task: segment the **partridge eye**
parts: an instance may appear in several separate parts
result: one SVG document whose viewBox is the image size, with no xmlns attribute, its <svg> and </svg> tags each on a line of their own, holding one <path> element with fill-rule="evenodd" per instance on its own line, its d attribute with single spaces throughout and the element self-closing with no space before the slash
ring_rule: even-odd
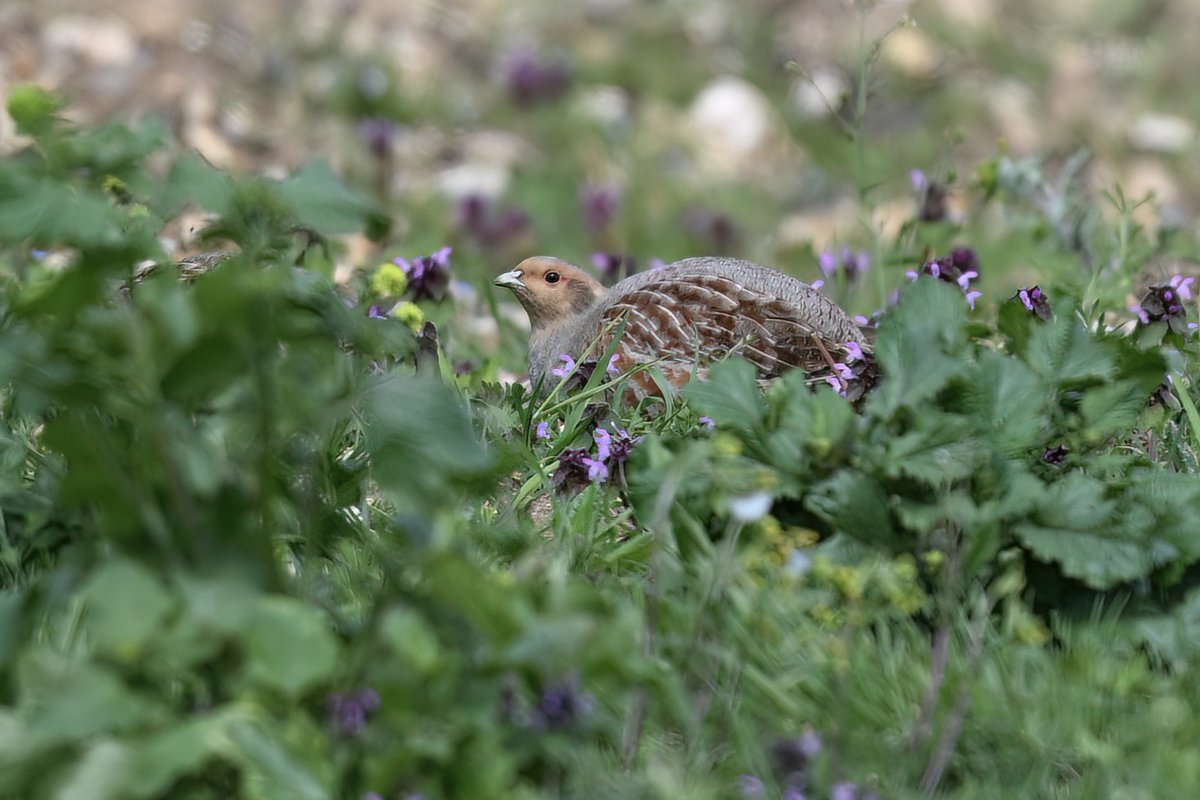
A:
<svg viewBox="0 0 1200 800">
<path fill-rule="evenodd" d="M 557 283 L 560 279 L 559 273 L 552 271 L 545 273 L 544 278 L 546 282 L 552 284 Z"/>
</svg>

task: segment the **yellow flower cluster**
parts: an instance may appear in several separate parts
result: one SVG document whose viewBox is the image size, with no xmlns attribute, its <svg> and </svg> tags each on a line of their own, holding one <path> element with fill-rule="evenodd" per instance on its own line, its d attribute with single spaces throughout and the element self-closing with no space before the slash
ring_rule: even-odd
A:
<svg viewBox="0 0 1200 800">
<path fill-rule="evenodd" d="M 378 266 L 370 284 L 371 292 L 381 297 L 397 297 L 403 294 L 408 286 L 408 278 L 400 266 L 389 262 Z"/>
</svg>

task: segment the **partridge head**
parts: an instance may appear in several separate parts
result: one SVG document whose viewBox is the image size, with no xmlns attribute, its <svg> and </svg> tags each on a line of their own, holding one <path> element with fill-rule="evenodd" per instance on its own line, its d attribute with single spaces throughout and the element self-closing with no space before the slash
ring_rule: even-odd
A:
<svg viewBox="0 0 1200 800">
<path fill-rule="evenodd" d="M 770 268 L 745 261 L 720 257 L 693 258 L 629 277 L 608 289 L 586 272 L 556 257 L 531 257 L 495 279 L 495 284 L 512 290 L 527 313 L 531 326 L 529 377 L 535 384 L 567 355 L 576 360 L 595 359 L 607 349 L 617 333 L 616 366 L 624 370 L 652 361 L 676 388 L 715 360 L 735 355 L 754 363 L 761 378 L 772 378 L 788 369 L 801 369 L 817 380 L 837 373 L 836 365 L 849 360 L 855 343 L 867 350 L 863 333 L 840 307 L 805 283 Z M 658 394 L 657 386 L 648 375 L 638 374 L 633 382 L 640 394 Z"/>
</svg>

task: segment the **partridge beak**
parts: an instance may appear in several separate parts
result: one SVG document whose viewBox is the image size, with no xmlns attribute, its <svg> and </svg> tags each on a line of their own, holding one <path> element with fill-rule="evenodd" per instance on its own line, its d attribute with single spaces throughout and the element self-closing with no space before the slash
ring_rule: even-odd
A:
<svg viewBox="0 0 1200 800">
<path fill-rule="evenodd" d="M 515 290 L 526 288 L 522 280 L 522 273 L 519 269 L 500 274 L 494 280 L 494 285 L 504 287 Z"/>
</svg>

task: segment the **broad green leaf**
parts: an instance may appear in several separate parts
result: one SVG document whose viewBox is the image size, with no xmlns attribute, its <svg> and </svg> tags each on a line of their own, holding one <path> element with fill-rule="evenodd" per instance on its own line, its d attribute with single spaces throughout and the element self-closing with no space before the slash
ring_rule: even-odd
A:
<svg viewBox="0 0 1200 800">
<path fill-rule="evenodd" d="M 339 644 L 329 626 L 329 619 L 314 607 L 285 596 L 268 596 L 260 599 L 249 622 L 245 635 L 248 676 L 293 697 L 299 696 L 314 685 L 330 678 L 337 664 Z"/>
<path fill-rule="evenodd" d="M 327 161 L 318 160 L 309 163 L 300 171 L 283 182 L 280 189 L 299 222 L 306 227 L 324 235 L 332 235 L 362 231 L 368 217 L 376 211 L 376 205 L 369 197 L 349 187 L 336 176 Z"/>
<path fill-rule="evenodd" d="M 1061 315 L 1035 330 L 1030 340 L 1027 359 L 1029 366 L 1045 379 L 1058 385 L 1071 386 L 1082 383 L 1102 381 L 1111 378 L 1115 371 L 1113 352 L 1094 338 L 1074 316 Z"/>
<path fill-rule="evenodd" d="M 1047 423 L 1048 408 L 1052 397 L 1052 387 L 1020 360 L 991 351 L 983 351 L 965 384 L 965 406 L 963 410 L 977 428 L 983 428 L 992 438 L 993 444 L 1007 454 L 1023 453 L 1043 439 Z"/>
<path fill-rule="evenodd" d="M 886 443 L 884 470 L 889 477 L 906 476 L 935 487 L 945 487 L 969 477 L 978 464 L 981 447 L 980 442 L 972 436 L 965 418 L 956 415 L 940 414 L 931 409 L 927 414 L 927 421 L 919 428 L 899 435 Z"/>
<path fill-rule="evenodd" d="M 729 359 L 712 365 L 707 381 L 693 380 L 684 387 L 683 394 L 697 413 L 711 418 L 718 426 L 744 430 L 754 428 L 762 418 L 764 405 L 761 391 L 757 385 L 755 366 L 742 359 Z"/>
<path fill-rule="evenodd" d="M 1049 527 L 1084 530 L 1096 528 L 1102 529 L 1111 526 L 1116 502 L 1106 497 L 1107 489 L 1105 482 L 1077 473 L 1071 473 L 1047 487 L 1037 513 L 1037 521 Z"/>
<path fill-rule="evenodd" d="M 1028 523 L 1016 525 L 1014 531 L 1018 539 L 1032 551 L 1039 559 L 1058 564 L 1065 575 L 1078 579 L 1093 589 L 1103 590 L 1145 575 L 1155 565 L 1146 543 L 1127 539 L 1118 534 L 1103 529 L 1089 530 L 1050 527 Z"/>
<path fill-rule="evenodd" d="M 960 291 L 940 280 L 920 279 L 902 289 L 898 305 L 883 318 L 874 345 L 874 352 L 885 379 L 873 392 L 866 408 L 874 416 L 889 417 L 902 407 L 919 408 L 940 391 L 955 377 L 963 373 L 969 362 L 963 353 L 965 338 L 963 331 L 967 307 Z"/>
<path fill-rule="evenodd" d="M 234 183 L 230 176 L 214 167 L 197 153 L 188 152 L 173 164 L 166 180 L 159 202 L 167 216 L 177 215 L 187 204 L 194 204 L 204 209 L 221 214 L 228 213 L 231 209 L 235 191 Z"/>
<path fill-rule="evenodd" d="M 228 735 L 232 745 L 227 756 L 241 765 L 245 769 L 243 787 L 247 800 L 331 800 L 333 793 L 320 783 L 297 754 L 293 754 L 279 738 L 260 724 L 243 720 L 236 720 L 228 725 Z"/>
<path fill-rule="evenodd" d="M 394 374 L 384 378 L 370 390 L 367 399 L 367 448 L 371 452 L 373 476 L 384 493 L 401 513 L 442 510 L 451 496 L 449 492 L 465 483 L 487 476 L 493 461 L 476 436 L 460 397 L 437 378 Z"/>
<path fill-rule="evenodd" d="M 141 655 L 150 639 L 161 627 L 174 602 L 160 580 L 140 564 L 120 557 L 105 564 L 91 576 L 83 591 L 87 612 L 88 630 L 98 650 L 123 662 L 132 662 Z"/>
<path fill-rule="evenodd" d="M 77 742 L 99 733 L 124 731 L 131 728 L 144 719 L 151 709 L 144 699 L 137 696 L 113 671 L 95 664 L 71 659 L 40 649 L 25 651 L 17 666 L 17 677 L 30 735 L 38 741 L 47 744 Z"/>
<path fill-rule="evenodd" d="M 1084 393 L 1080 408 L 1084 426 L 1084 434 L 1090 443 L 1099 444 L 1118 432 L 1131 430 L 1147 403 L 1148 394 L 1139 383 L 1132 381 L 1123 381 L 1093 388 Z"/>
<path fill-rule="evenodd" d="M 131 744 L 131 768 L 126 784 L 130 795 L 147 800 L 159 797 L 176 781 L 183 776 L 199 772 L 207 762 L 228 747 L 228 731 L 239 715 L 224 706 L 214 712 L 191 717 L 165 729 L 160 729 Z"/>
<path fill-rule="evenodd" d="M 80 759 L 67 772 L 65 779 L 57 788 L 54 795 L 55 800 L 117 800 L 126 796 L 124 789 L 131 765 L 130 747 L 109 737 L 101 737 L 91 742 Z"/>
<path fill-rule="evenodd" d="M 889 511 L 888 497 L 882 485 L 873 477 L 854 471 L 845 470 L 814 486 L 806 499 L 805 505 L 811 512 L 828 522 L 836 530 L 863 541 L 890 549 L 902 544 L 896 538 Z"/>
</svg>

